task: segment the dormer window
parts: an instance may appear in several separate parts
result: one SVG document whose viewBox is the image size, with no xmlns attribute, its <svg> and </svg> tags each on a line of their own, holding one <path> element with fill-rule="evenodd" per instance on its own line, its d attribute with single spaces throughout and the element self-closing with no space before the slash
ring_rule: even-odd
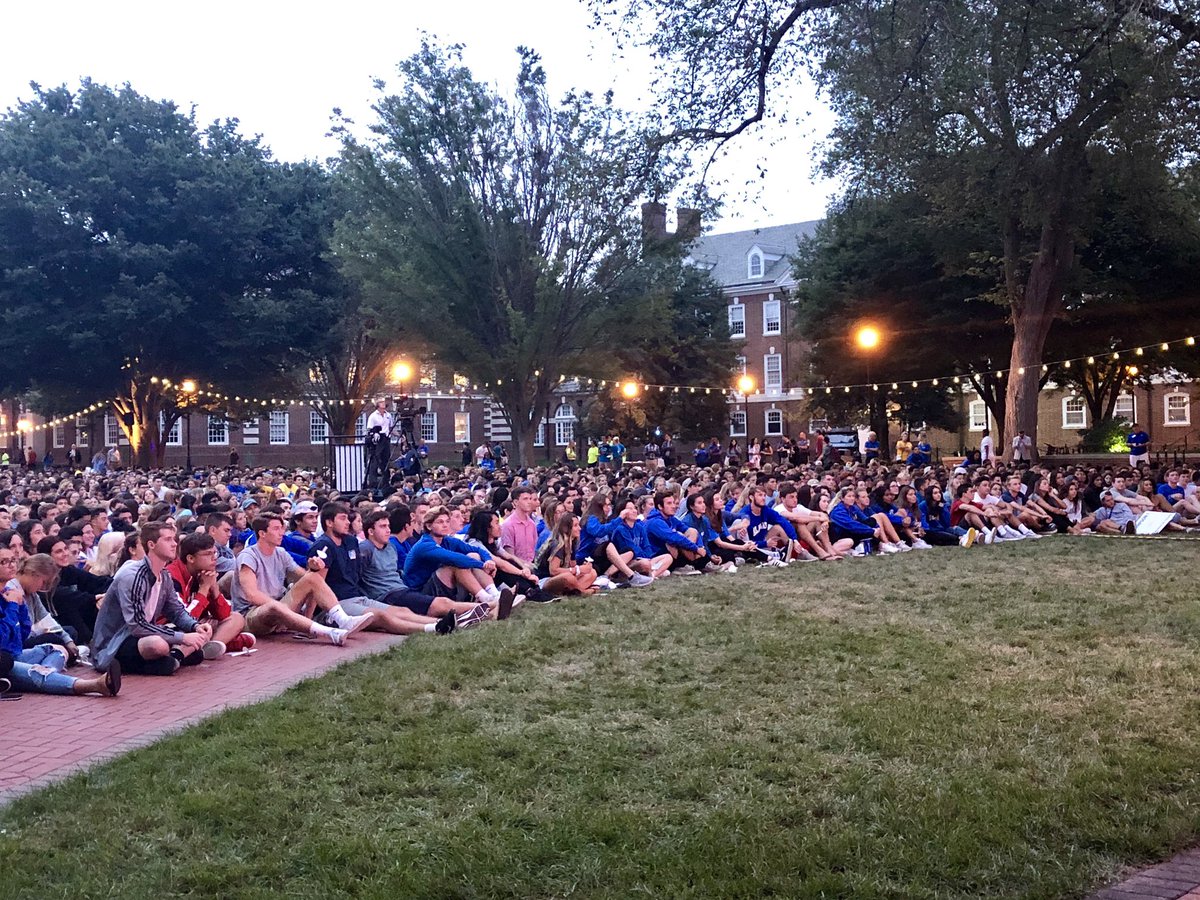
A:
<svg viewBox="0 0 1200 900">
<path fill-rule="evenodd" d="M 748 277 L 753 278 L 762 278 L 764 270 L 764 257 L 761 251 L 754 249 L 748 254 Z"/>
</svg>

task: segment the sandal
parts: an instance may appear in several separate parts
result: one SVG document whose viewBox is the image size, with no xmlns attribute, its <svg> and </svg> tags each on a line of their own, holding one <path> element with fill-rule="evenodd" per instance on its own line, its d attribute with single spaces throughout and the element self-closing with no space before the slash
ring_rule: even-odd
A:
<svg viewBox="0 0 1200 900">
<path fill-rule="evenodd" d="M 110 663 L 104 679 L 105 685 L 110 696 L 115 697 L 119 694 L 122 682 L 122 674 L 119 660 L 113 659 Z"/>
</svg>

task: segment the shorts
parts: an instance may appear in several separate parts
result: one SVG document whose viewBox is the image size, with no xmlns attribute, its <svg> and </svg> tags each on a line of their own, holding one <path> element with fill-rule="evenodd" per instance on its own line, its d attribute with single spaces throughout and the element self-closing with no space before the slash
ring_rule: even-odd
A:
<svg viewBox="0 0 1200 900">
<path fill-rule="evenodd" d="M 386 611 L 392 608 L 389 604 L 370 599 L 363 596 L 339 600 L 339 603 L 343 611 L 349 616 L 359 616 L 374 610 Z M 338 627 L 332 621 L 328 619 L 325 611 L 321 611 L 313 618 L 317 621 L 330 627 Z"/>
<path fill-rule="evenodd" d="M 435 598 L 440 597 L 447 598 L 456 602 L 472 602 L 474 599 L 465 588 L 457 584 L 446 585 L 442 583 L 435 572 L 430 577 L 422 589 L 423 593 Z"/>
<path fill-rule="evenodd" d="M 287 626 L 270 623 L 269 612 L 265 607 L 255 606 L 249 609 L 243 614 L 245 621 L 245 630 L 258 637 L 263 637 L 291 630 Z M 286 603 L 287 595 L 279 602 Z"/>
<path fill-rule="evenodd" d="M 139 638 L 131 634 L 123 640 L 114 657 L 120 664 L 122 672 L 126 674 L 164 676 L 173 674 L 179 667 L 176 658 L 169 656 L 152 659 L 144 659 L 138 650 Z"/>
<path fill-rule="evenodd" d="M 389 592 L 381 597 L 380 601 L 387 606 L 400 607 L 406 608 L 419 615 L 430 616 L 429 610 L 436 597 L 406 588 L 401 588 Z"/>
<path fill-rule="evenodd" d="M 1131 467 L 1136 468 L 1141 463 L 1149 464 L 1149 455 L 1147 451 L 1140 454 L 1130 454 L 1129 459 Z"/>
</svg>

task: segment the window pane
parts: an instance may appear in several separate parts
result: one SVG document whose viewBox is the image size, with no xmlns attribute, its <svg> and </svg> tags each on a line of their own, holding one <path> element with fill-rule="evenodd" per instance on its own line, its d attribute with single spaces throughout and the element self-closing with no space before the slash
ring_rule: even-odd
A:
<svg viewBox="0 0 1200 900">
<path fill-rule="evenodd" d="M 271 411 L 269 421 L 269 442 L 273 445 L 285 445 L 289 443 L 289 414 L 285 411 Z"/>
<path fill-rule="evenodd" d="M 747 415 L 745 411 L 734 411 L 731 415 L 731 421 L 730 432 L 731 436 L 744 436 L 746 432 Z"/>
<path fill-rule="evenodd" d="M 420 430 L 419 439 L 429 443 L 437 443 L 437 413 L 426 413 L 420 416 Z"/>
<path fill-rule="evenodd" d="M 969 405 L 969 430 L 974 431 L 984 431 L 987 427 L 987 412 L 986 403 L 980 399 L 976 401 L 971 401 Z"/>
<path fill-rule="evenodd" d="M 470 442 L 470 413 L 466 412 L 454 412 L 454 422 L 455 434 L 454 439 L 456 443 Z"/>
<path fill-rule="evenodd" d="M 310 444 L 322 444 L 326 442 L 327 434 L 327 424 L 323 418 L 315 410 L 310 413 Z"/>
<path fill-rule="evenodd" d="M 227 445 L 229 442 L 229 437 L 228 424 L 224 417 L 219 415 L 209 415 L 207 418 L 207 443 L 210 445 Z"/>
<path fill-rule="evenodd" d="M 740 305 L 732 305 L 728 308 L 729 314 L 729 331 L 731 337 L 745 337 L 745 307 Z"/>
<path fill-rule="evenodd" d="M 765 386 L 769 389 L 780 389 L 782 386 L 782 359 L 781 354 L 767 354 L 764 358 Z"/>
<path fill-rule="evenodd" d="M 775 436 L 783 434 L 783 413 L 779 410 L 767 410 L 765 416 L 765 422 L 766 434 Z"/>
<path fill-rule="evenodd" d="M 779 300 L 775 300 L 765 302 L 763 307 L 764 311 L 764 334 L 779 334 L 781 331 L 781 305 Z"/>
</svg>

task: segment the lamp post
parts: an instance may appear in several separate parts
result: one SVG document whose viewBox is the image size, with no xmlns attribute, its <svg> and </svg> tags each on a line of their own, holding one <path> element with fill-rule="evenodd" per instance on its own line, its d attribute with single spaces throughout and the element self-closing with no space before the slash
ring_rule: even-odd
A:
<svg viewBox="0 0 1200 900">
<path fill-rule="evenodd" d="M 400 386 L 400 392 L 402 396 L 405 392 L 405 385 L 413 374 L 413 369 L 410 363 L 403 360 L 397 360 L 392 364 L 391 371 L 392 381 Z"/>
<path fill-rule="evenodd" d="M 890 440 L 887 434 L 887 418 L 886 395 L 880 396 L 871 383 L 871 364 L 873 356 L 883 343 L 883 331 L 876 325 L 870 322 L 861 324 L 856 328 L 853 338 L 855 343 L 864 356 L 866 373 L 869 428 L 876 433 L 876 437 L 885 452 L 890 445 Z M 876 421 L 877 415 L 882 421 Z"/>
<path fill-rule="evenodd" d="M 180 384 L 180 388 L 185 398 L 186 418 L 185 426 L 186 438 L 186 467 L 189 478 L 193 473 L 191 430 L 192 407 L 197 388 L 195 380 L 189 378 L 183 380 Z"/>
</svg>

